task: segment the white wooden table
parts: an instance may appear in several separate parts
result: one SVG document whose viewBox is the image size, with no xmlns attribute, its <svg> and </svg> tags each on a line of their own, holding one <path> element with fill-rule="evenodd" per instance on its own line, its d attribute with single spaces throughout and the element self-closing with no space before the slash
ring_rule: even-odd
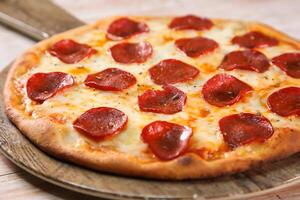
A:
<svg viewBox="0 0 300 200">
<path fill-rule="evenodd" d="M 280 30 L 296 38 L 300 39 L 300 0 L 203 0 L 108 0 L 55 0 L 55 2 L 82 20 L 88 22 L 92 22 L 99 18 L 112 15 L 179 15 L 192 13 L 209 17 L 226 18 L 261 21 L 275 27 Z M 17 167 L 0 154 L 0 200 L 16 200 L 14 199 L 27 200 L 56 199 L 96 199 L 89 197 L 57 187 L 34 177 Z M 0 69 L 4 68 L 8 63 L 34 43 L 33 41 L 6 28 L 0 26 Z M 255 199 L 289 199 L 300 199 L 300 184 L 288 188 L 271 193 Z"/>
</svg>

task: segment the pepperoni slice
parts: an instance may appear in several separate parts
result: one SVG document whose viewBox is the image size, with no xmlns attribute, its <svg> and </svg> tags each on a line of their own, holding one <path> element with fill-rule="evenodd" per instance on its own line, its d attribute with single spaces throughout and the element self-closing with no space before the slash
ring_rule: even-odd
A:
<svg viewBox="0 0 300 200">
<path fill-rule="evenodd" d="M 188 56 L 191 57 L 197 57 L 201 55 L 205 54 L 214 50 L 218 47 L 218 43 L 217 43 L 213 40 L 207 38 L 201 37 L 195 37 L 193 38 L 186 38 L 180 39 L 175 41 L 175 45 Z"/>
<path fill-rule="evenodd" d="M 43 103 L 46 99 L 48 99 L 53 96 L 58 92 L 65 88 L 70 86 L 74 84 L 74 80 L 72 76 L 68 74 L 60 72 L 53 72 L 49 73 L 38 73 L 34 74 L 29 78 L 27 82 L 26 87 L 27 94 L 30 99 L 35 101 L 39 103 Z"/>
<path fill-rule="evenodd" d="M 97 52 L 96 50 L 85 44 L 81 44 L 69 39 L 67 39 L 59 41 L 52 46 L 48 51 L 51 55 L 56 57 L 63 62 L 67 64 L 74 64 L 79 62 L 85 58 L 89 57 Z"/>
<path fill-rule="evenodd" d="M 235 114 L 227 116 L 223 118 L 219 121 L 219 126 L 225 142 L 232 148 L 235 148 L 242 145 L 250 143 L 255 141 L 262 142 L 266 140 L 272 136 L 274 132 L 272 125 L 268 119 L 261 115 L 257 115 L 249 113 L 241 113 L 239 114 Z"/>
<path fill-rule="evenodd" d="M 235 44 L 237 44 L 242 47 L 249 48 L 267 47 L 274 46 L 278 45 L 278 40 L 272 37 L 266 35 L 260 32 L 256 31 L 253 31 L 246 34 L 240 36 L 236 36 L 232 39 L 232 43 Z"/>
<path fill-rule="evenodd" d="M 300 88 L 296 87 L 288 87 L 279 90 L 271 94 L 268 98 L 267 102 L 270 110 L 275 113 L 281 116 L 287 116 L 296 115 L 300 116 Z"/>
<path fill-rule="evenodd" d="M 192 134 L 192 130 L 189 127 L 163 121 L 156 121 L 149 124 L 143 128 L 141 136 L 144 142 L 148 144 L 149 147 L 153 153 L 156 157 L 162 160 L 170 160 L 175 158 L 183 154 L 188 146 L 189 140 Z"/>
<path fill-rule="evenodd" d="M 77 131 L 86 136 L 94 139 L 101 140 L 109 136 L 115 135 L 119 133 L 124 129 L 126 124 L 128 120 L 127 116 L 121 111 L 117 109 L 108 107 L 100 107 L 96 108 L 93 108 L 87 111 L 80 116 L 74 121 L 73 126 Z"/>
<path fill-rule="evenodd" d="M 148 57 L 150 57 L 152 53 L 152 47 L 150 43 L 146 42 L 141 42 L 139 43 L 125 43 L 117 44 L 110 48 L 111 54 L 114 60 L 117 62 L 125 64 L 136 63 L 142 63 L 146 61 Z"/>
<path fill-rule="evenodd" d="M 282 70 L 288 75 L 294 78 L 300 78 L 300 53 L 285 53 L 272 59 L 272 63 L 277 66 Z"/>
<path fill-rule="evenodd" d="M 97 73 L 88 75 L 84 82 L 85 85 L 96 89 L 107 91 L 121 91 L 128 88 L 136 83 L 136 79 L 131 73 L 121 70 L 117 68 L 109 68 Z"/>
<path fill-rule="evenodd" d="M 220 107 L 231 105 L 237 102 L 247 93 L 252 90 L 252 87 L 236 78 L 233 76 L 225 74 L 217 74 L 211 78 L 205 83 L 203 87 L 202 92 L 204 98 L 209 104 Z"/>
<path fill-rule="evenodd" d="M 173 86 L 169 85 L 168 85 L 161 87 L 164 89 L 163 91 L 159 90 L 148 90 L 144 93 L 138 97 L 138 102 L 140 110 L 144 111 L 145 112 L 150 112 L 168 114 L 173 114 L 182 111 L 184 105 L 186 101 L 186 94 L 182 91 Z"/>
<path fill-rule="evenodd" d="M 187 16 L 178 17 L 174 18 L 169 25 L 169 28 L 177 30 L 183 30 L 188 29 L 201 30 L 210 29 L 213 25 L 212 21 L 206 18 L 199 17 L 194 15 L 185 15 Z"/>
<path fill-rule="evenodd" d="M 172 84 L 181 82 L 185 82 L 193 79 L 199 74 L 199 70 L 196 68 L 190 65 L 178 60 L 174 59 L 167 59 L 160 62 L 154 66 L 149 69 L 150 76 L 153 81 L 154 82 L 159 85 Z"/>
<path fill-rule="evenodd" d="M 124 17 L 122 17 L 112 22 L 108 28 L 106 37 L 109 39 L 114 40 L 120 40 L 125 39 L 140 33 L 149 32 L 149 28 L 146 24 L 141 22 L 137 22 L 128 18 Z"/>
<path fill-rule="evenodd" d="M 239 69 L 253 71 L 260 73 L 262 73 L 268 70 L 270 65 L 268 60 L 266 56 L 262 53 L 258 51 L 252 50 L 245 50 L 241 51 L 235 51 L 231 52 L 225 56 L 219 68 L 229 71 L 236 69 Z"/>
</svg>

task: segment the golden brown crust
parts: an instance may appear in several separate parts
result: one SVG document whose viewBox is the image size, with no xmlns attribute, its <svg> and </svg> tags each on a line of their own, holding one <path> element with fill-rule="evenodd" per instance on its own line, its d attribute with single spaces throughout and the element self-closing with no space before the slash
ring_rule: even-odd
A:
<svg viewBox="0 0 300 200">
<path fill-rule="evenodd" d="M 91 168 L 103 171 L 127 175 L 160 179 L 171 179 L 175 180 L 193 178 L 213 177 L 218 175 L 232 173 L 246 170 L 251 167 L 267 161 L 276 160 L 300 151 L 300 131 L 284 128 L 276 129 L 274 135 L 262 145 L 259 150 L 253 151 L 234 151 L 226 153 L 224 158 L 208 161 L 203 159 L 195 154 L 189 153 L 171 161 L 162 162 L 157 160 L 148 162 L 126 154 L 104 149 L 93 149 L 84 146 L 80 148 L 76 147 L 67 147 L 60 142 L 58 129 L 63 125 L 54 124 L 49 119 L 41 118 L 36 120 L 32 119 L 21 109 L 22 103 L 14 87 L 14 79 L 25 72 L 37 62 L 39 53 L 47 49 L 48 45 L 63 38 L 67 37 L 71 38 L 75 35 L 91 30 L 95 26 L 99 26 L 106 23 L 111 20 L 100 20 L 94 25 L 89 25 L 63 33 L 41 42 L 30 49 L 13 64 L 6 81 L 4 92 L 6 112 L 9 117 L 16 125 L 28 138 L 45 151 L 57 157 Z M 265 25 L 257 23 L 246 23 L 250 30 L 259 30 L 295 46 L 296 48 L 300 48 L 299 42 Z M 214 20 L 217 22 L 222 22 L 222 20 Z M 149 17 L 142 17 L 144 19 Z"/>
</svg>

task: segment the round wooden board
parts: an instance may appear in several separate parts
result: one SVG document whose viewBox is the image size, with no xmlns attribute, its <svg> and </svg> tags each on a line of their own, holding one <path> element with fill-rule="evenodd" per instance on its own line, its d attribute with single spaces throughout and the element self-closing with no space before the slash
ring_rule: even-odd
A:
<svg viewBox="0 0 300 200">
<path fill-rule="evenodd" d="M 18 129 L 8 120 L 4 112 L 2 91 L 9 67 L 6 67 L 4 71 L 0 73 L 0 86 L 1 92 L 0 96 L 1 100 L 0 105 L 0 149 L 4 155 L 17 165 L 30 173 L 56 185 L 79 192 L 95 196 L 112 199 L 217 199 L 221 198 L 226 199 L 237 199 L 253 197 L 294 184 L 300 175 L 300 153 L 286 159 L 268 164 L 256 169 L 243 173 L 211 179 L 186 181 L 160 181 L 140 179 L 114 175 L 97 172 L 55 159 L 41 151 L 22 135 Z"/>
</svg>

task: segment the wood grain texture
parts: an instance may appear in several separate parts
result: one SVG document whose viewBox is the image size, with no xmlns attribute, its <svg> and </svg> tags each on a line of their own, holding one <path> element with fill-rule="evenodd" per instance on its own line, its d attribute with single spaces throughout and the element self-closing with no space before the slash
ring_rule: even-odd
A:
<svg viewBox="0 0 300 200">
<path fill-rule="evenodd" d="M 220 5 L 220 1 L 216 0 L 204 1 L 200 0 L 196 1 L 192 0 L 166 0 L 162 1 L 156 0 L 143 1 L 137 0 L 112 0 L 108 2 L 103 0 L 91 0 L 87 1 L 81 0 L 77 0 L 75 4 L 73 0 L 56 0 L 57 3 L 61 4 L 75 15 L 86 21 L 93 21 L 103 16 L 121 14 L 158 14 L 156 15 L 193 13 L 204 15 L 211 17 L 223 17 L 240 19 L 245 20 L 256 20 L 264 22 L 276 27 L 287 33 L 297 37 L 300 30 L 300 25 L 295 19 L 299 18 L 300 1 L 288 0 L 229 0 Z M 65 190 L 34 177 L 17 167 L 0 155 L 0 199 L 91 199 L 95 198 L 89 197 Z M 1 28 L 0 35 L 6 37 L 0 37 L 0 42 L 7 44 L 0 46 L 1 59 L 0 64 L 7 63 L 19 52 L 31 45 L 31 42 L 7 30 Z M 276 189 L 265 194 L 259 194 L 259 197 L 250 198 L 262 200 L 271 199 L 299 199 L 300 195 L 300 184 L 287 187 L 280 189 Z M 190 185 L 186 184 L 186 187 L 190 192 L 194 187 L 203 190 L 207 190 L 213 194 L 217 193 L 219 189 L 209 189 L 206 187 Z M 258 173 L 253 177 L 254 181 L 260 180 L 264 180 L 264 173 L 257 170 L 251 173 Z M 297 154 L 290 162 L 285 164 L 297 167 L 299 160 Z M 285 171 L 283 174 L 292 180 L 292 173 L 300 174 L 295 171 Z M 259 185 L 262 189 L 270 187 L 270 183 L 267 181 Z M 275 176 L 269 176 L 273 181 L 279 180 L 275 170 Z M 117 191 L 119 187 L 114 188 L 114 186 L 110 184 L 111 190 Z M 221 182 L 226 184 L 226 177 L 222 177 Z M 235 184 L 240 185 L 245 184 L 242 180 Z M 132 182 L 127 182 L 128 185 L 122 186 L 131 188 L 130 183 Z M 282 167 L 276 163 L 277 169 Z M 27 157 L 33 155 L 26 153 Z M 257 186 L 257 191 L 262 190 Z M 178 187 L 179 193 L 182 188 Z M 226 187 L 230 189 L 233 185 Z M 210 181 L 207 185 L 213 184 Z M 153 186 L 152 190 L 158 187 Z M 284 182 L 282 185 L 288 186 Z M 247 191 L 247 187 L 242 187 Z M 201 195 L 197 197 L 201 200 Z M 47 168 L 41 168 L 47 171 Z M 168 9 L 168 13 L 164 12 Z M 105 179 L 103 183 L 107 183 Z M 220 187 L 220 184 L 215 186 Z"/>
</svg>

